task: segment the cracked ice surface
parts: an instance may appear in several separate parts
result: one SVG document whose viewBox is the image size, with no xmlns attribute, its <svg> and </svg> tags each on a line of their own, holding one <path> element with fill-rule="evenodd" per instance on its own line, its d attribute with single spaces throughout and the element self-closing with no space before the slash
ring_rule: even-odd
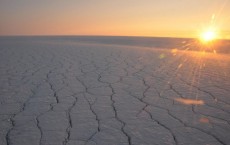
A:
<svg viewBox="0 0 230 145">
<path fill-rule="evenodd" d="M 35 40 L 15 40 L 1 41 L 0 50 L 0 145 L 151 145 L 155 144 L 162 145 L 229 145 L 230 141 L 230 60 L 230 56 L 221 54 L 200 54 L 196 52 L 190 52 L 178 51 L 176 55 L 169 50 L 140 47 L 85 43 L 63 40 Z M 165 56 L 164 58 L 158 56 Z"/>
</svg>

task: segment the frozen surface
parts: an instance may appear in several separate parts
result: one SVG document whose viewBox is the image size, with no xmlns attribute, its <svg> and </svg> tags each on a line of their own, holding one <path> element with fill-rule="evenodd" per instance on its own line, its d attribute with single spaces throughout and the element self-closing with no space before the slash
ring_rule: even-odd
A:
<svg viewBox="0 0 230 145">
<path fill-rule="evenodd" d="M 1 37 L 0 42 L 0 145 L 156 145 L 230 145 L 230 58 L 229 54 L 220 54 L 186 51 L 175 49 L 161 49 L 160 47 L 174 48 L 181 45 L 186 46 L 185 39 L 180 44 L 173 40 L 167 41 L 159 38 L 151 41 L 143 38 L 128 39 L 123 37 L 110 38 L 94 37 L 76 37 L 41 37 L 37 38 L 31 37 Z"/>
</svg>

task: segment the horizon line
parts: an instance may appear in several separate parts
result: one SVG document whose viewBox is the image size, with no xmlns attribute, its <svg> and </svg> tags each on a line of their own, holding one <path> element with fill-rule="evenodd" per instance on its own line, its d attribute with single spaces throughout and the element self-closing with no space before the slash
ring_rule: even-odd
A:
<svg viewBox="0 0 230 145">
<path fill-rule="evenodd" d="M 79 34 L 81 35 L 75 34 L 59 34 L 55 35 L 51 34 L 37 34 L 33 35 L 29 34 L 17 34 L 13 35 L 0 35 L 0 37 L 59 37 L 68 36 L 66 37 L 71 36 L 87 37 L 138 37 L 153 38 L 177 38 L 192 39 L 198 39 L 194 37 L 187 37 L 171 36 L 151 36 L 145 35 L 147 36 L 143 35 L 83 35 Z"/>
<path fill-rule="evenodd" d="M 179 39 L 198 39 L 200 38 L 192 37 L 187 37 L 171 36 L 152 36 L 136 35 L 78 35 L 72 34 L 74 35 L 66 34 L 60 34 L 56 35 L 48 34 L 38 34 L 34 35 L 28 34 L 19 35 L 21 34 L 18 34 L 14 35 L 0 35 L 0 37 L 137 37 L 142 38 L 140 37 L 147 38 L 170 38 L 174 39 L 172 38 Z M 220 38 L 215 40 L 230 40 L 230 37 L 229 39 L 227 38 Z"/>
</svg>

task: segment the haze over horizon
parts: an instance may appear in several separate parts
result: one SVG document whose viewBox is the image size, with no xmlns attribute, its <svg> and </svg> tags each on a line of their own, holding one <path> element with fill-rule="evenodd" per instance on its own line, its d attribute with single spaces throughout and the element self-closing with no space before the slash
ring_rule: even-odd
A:
<svg viewBox="0 0 230 145">
<path fill-rule="evenodd" d="M 122 36 L 147 36 L 170 37 L 197 37 L 199 32 L 208 27 L 215 27 L 218 31 L 220 38 L 226 39 L 230 39 L 230 8 L 230 0 L 192 0 L 194 1 L 186 0 L 177 1 L 169 0 L 144 0 L 140 1 L 136 0 L 118 0 L 114 1 L 108 0 L 90 0 L 86 1 L 80 0 L 70 0 L 66 1 L 60 0 L 41 0 L 37 1 L 25 0 L 0 0 L 0 15 L 1 19 L 0 24 L 0 35 L 99 35 Z"/>
</svg>

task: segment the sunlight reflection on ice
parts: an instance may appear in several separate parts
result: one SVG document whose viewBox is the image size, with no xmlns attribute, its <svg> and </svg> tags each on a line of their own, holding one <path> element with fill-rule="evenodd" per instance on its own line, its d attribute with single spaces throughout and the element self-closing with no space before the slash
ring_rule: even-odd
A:
<svg viewBox="0 0 230 145">
<path fill-rule="evenodd" d="M 204 103 L 204 101 L 202 100 L 186 99 L 181 98 L 177 98 L 174 100 L 183 104 L 190 105 L 203 105 Z"/>
<path fill-rule="evenodd" d="M 178 50 L 179 49 L 175 48 L 171 50 L 171 53 L 175 56 L 177 54 Z"/>
<path fill-rule="evenodd" d="M 161 59 L 165 58 L 165 54 L 161 53 L 163 54 L 160 54 L 159 58 Z"/>
<path fill-rule="evenodd" d="M 202 119 L 201 117 L 199 121 L 202 123 L 209 123 L 209 119 L 207 118 L 202 117 Z"/>
</svg>

